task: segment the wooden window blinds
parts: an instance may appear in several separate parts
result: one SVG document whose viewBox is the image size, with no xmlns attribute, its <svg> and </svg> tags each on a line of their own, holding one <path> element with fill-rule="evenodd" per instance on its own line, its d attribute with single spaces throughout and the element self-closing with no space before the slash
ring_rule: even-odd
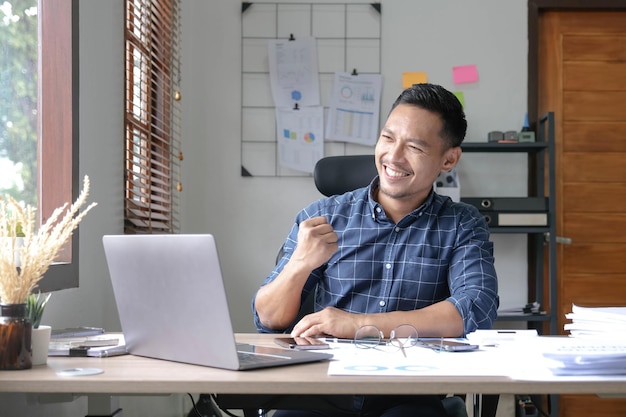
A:
<svg viewBox="0 0 626 417">
<path fill-rule="evenodd" d="M 180 109 L 180 0 L 126 0 L 125 31 L 126 92 L 125 111 L 125 219 L 124 230 L 126 234 L 151 233 L 175 233 L 178 229 L 177 219 L 178 193 L 183 190 L 180 180 L 180 167 L 182 160 L 180 125 L 181 118 Z"/>
</svg>

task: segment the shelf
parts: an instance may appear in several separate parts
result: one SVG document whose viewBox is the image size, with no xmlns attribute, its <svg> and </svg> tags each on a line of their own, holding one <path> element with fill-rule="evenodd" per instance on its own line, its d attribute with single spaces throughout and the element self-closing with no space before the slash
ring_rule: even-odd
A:
<svg viewBox="0 0 626 417">
<path fill-rule="evenodd" d="M 522 234 L 536 234 L 547 233 L 551 231 L 549 226 L 494 226 L 489 228 L 490 233 L 502 233 L 513 234 L 517 233 Z"/>
<path fill-rule="evenodd" d="M 494 142 L 465 142 L 460 146 L 464 152 L 482 152 L 505 153 L 509 152 L 514 153 L 530 153 L 543 151 L 548 148 L 548 142 L 533 142 L 511 143 L 506 144 Z"/>
<path fill-rule="evenodd" d="M 535 322 L 548 322 L 551 320 L 551 316 L 547 314 L 523 314 L 505 313 L 497 316 L 497 321 L 514 321 Z"/>
<path fill-rule="evenodd" d="M 463 198 L 460 200 L 475 207 L 487 218 L 489 230 L 491 234 L 523 234 L 532 236 L 528 243 L 529 271 L 529 279 L 533 279 L 534 290 L 529 287 L 529 293 L 552 310 L 557 305 L 556 284 L 556 240 L 552 238 L 546 241 L 541 235 L 547 234 L 556 236 L 556 199 L 554 129 L 554 113 L 547 113 L 539 122 L 535 142 L 500 143 L 496 142 L 464 142 L 461 146 L 463 153 L 496 153 L 505 154 L 524 153 L 529 156 L 528 172 L 529 186 L 527 195 L 519 197 L 496 196 Z M 538 323 L 545 329 L 547 334 L 557 334 L 557 317 L 553 314 L 503 313 L 497 317 L 501 321 L 521 321 L 529 323 Z M 539 214 L 544 217 L 537 216 L 519 219 L 509 217 L 502 223 L 500 215 L 505 214 Z M 500 222 L 507 226 L 498 226 Z M 514 227 L 509 224 L 519 224 Z M 547 261 L 547 271 L 544 265 Z"/>
</svg>

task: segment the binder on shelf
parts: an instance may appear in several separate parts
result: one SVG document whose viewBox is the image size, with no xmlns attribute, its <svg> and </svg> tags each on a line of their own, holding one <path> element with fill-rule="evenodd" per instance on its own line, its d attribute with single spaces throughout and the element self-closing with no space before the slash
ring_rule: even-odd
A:
<svg viewBox="0 0 626 417">
<path fill-rule="evenodd" d="M 547 212 L 549 208 L 548 205 L 548 199 L 545 197 L 463 197 L 460 201 L 475 206 L 481 212 L 487 211 L 492 212 Z"/>
<path fill-rule="evenodd" d="M 521 213 L 499 212 L 501 213 L 493 212 L 482 212 L 489 226 L 525 227 L 538 226 L 548 226 L 548 218 L 547 213 Z"/>
<path fill-rule="evenodd" d="M 527 227 L 532 226 L 548 226 L 548 199 L 544 197 L 507 197 L 503 198 L 495 197 L 473 197 L 460 199 L 466 203 L 475 206 L 484 216 L 488 225 L 492 227 L 497 226 Z"/>
</svg>

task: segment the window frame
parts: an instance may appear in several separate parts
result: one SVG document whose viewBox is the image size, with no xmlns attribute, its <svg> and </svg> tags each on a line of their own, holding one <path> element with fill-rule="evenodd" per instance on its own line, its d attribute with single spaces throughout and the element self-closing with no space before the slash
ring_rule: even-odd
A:
<svg viewBox="0 0 626 417">
<path fill-rule="evenodd" d="M 71 204 L 78 196 L 81 185 L 79 179 L 79 65 L 78 0 L 38 0 L 39 57 L 38 62 L 38 190 L 39 205 L 38 218 L 40 224 L 45 221 L 54 209 L 66 203 Z M 77 228 L 68 243 L 40 281 L 38 289 L 42 292 L 79 287 L 79 228 Z"/>
</svg>

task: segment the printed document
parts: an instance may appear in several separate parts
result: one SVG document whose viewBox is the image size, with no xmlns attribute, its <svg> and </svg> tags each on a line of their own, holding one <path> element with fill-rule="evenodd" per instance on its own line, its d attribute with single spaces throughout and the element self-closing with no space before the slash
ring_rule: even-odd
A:
<svg viewBox="0 0 626 417">
<path fill-rule="evenodd" d="M 564 330 L 569 330 L 571 336 L 581 338 L 586 338 L 608 340 L 620 340 L 626 345 L 626 307 L 582 307 L 574 304 L 572 307 L 572 312 L 565 315 L 565 317 L 573 322 L 564 324 Z"/>
<path fill-rule="evenodd" d="M 375 146 L 379 133 L 380 101 L 382 82 L 382 76 L 378 74 L 363 74 L 353 75 L 349 73 L 335 73 L 333 91 L 331 96 L 326 129 L 326 140 L 331 141 L 349 142 L 369 146 Z"/>
<path fill-rule="evenodd" d="M 297 110 L 286 108 L 276 108 L 277 139 L 279 164 L 284 167 L 312 174 L 316 162 L 324 156 L 323 128 L 323 109 L 320 105 L 312 107 L 302 107 Z"/>
<path fill-rule="evenodd" d="M 293 108 L 296 102 L 300 108 L 306 106 L 317 106 L 321 104 L 320 97 L 319 79 L 316 40 L 311 37 L 305 37 L 293 40 L 269 40 L 268 53 L 271 89 L 275 107 L 286 107 Z"/>
</svg>

